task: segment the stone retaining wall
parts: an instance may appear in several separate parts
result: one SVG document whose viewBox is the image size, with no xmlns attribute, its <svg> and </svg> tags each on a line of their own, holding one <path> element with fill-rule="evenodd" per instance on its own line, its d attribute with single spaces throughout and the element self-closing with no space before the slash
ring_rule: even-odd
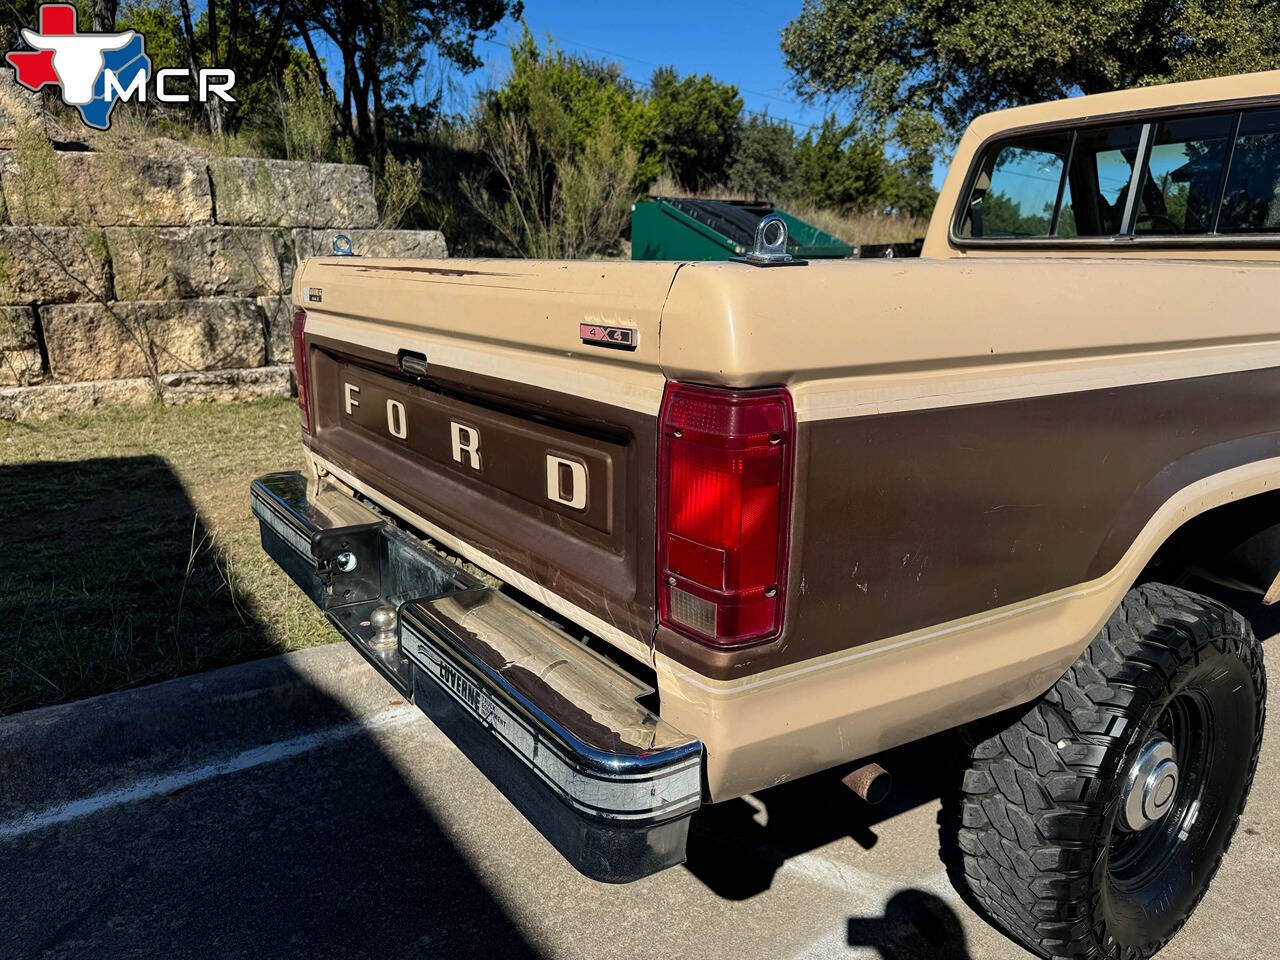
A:
<svg viewBox="0 0 1280 960">
<path fill-rule="evenodd" d="M 166 401 L 262 395 L 290 390 L 287 364 L 291 362 L 289 293 L 298 261 L 307 256 L 329 253 L 336 232 L 350 236 L 356 255 L 428 258 L 448 256 L 439 231 L 380 230 L 369 170 L 361 166 L 234 158 L 128 156 L 120 152 L 53 152 L 38 158 L 39 171 L 24 170 L 11 143 L 0 136 L 0 419 L 41 417 L 103 403 L 155 398 L 158 390 Z M 15 101 L 0 96 L 0 127 Z"/>
</svg>

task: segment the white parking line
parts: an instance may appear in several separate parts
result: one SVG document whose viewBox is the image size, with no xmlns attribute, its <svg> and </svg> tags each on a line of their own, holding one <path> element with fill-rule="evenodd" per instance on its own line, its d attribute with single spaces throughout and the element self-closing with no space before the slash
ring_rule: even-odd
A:
<svg viewBox="0 0 1280 960">
<path fill-rule="evenodd" d="M 348 722 L 294 738 L 246 750 L 232 756 L 169 774 L 145 777 L 129 784 L 87 797 L 56 805 L 0 824 L 0 842 L 16 839 L 27 834 L 125 804 L 158 796 L 205 781 L 298 756 L 329 744 L 380 728 L 399 726 L 423 717 L 419 710 L 407 703 L 381 712 L 369 718 Z"/>
</svg>

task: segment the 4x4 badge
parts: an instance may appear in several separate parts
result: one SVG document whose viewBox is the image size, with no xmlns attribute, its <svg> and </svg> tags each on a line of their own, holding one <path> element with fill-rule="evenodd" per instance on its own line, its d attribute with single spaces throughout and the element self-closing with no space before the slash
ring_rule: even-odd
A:
<svg viewBox="0 0 1280 960">
<path fill-rule="evenodd" d="M 634 351 L 637 346 L 637 331 L 633 328 L 598 325 L 583 323 L 580 327 L 580 340 L 585 344 L 615 349 Z"/>
</svg>

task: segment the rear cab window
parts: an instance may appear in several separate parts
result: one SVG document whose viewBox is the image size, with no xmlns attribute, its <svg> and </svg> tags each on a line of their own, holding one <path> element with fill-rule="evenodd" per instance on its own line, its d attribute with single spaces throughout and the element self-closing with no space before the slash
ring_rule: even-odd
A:
<svg viewBox="0 0 1280 960">
<path fill-rule="evenodd" d="M 988 146 L 979 158 L 953 231 L 953 241 L 1017 245 L 1029 241 L 1109 241 L 1120 238 L 1154 242 L 1196 239 L 1207 241 L 1280 233 L 1280 107 L 1184 116 L 1159 116 L 1147 122 L 1099 123 L 1004 138 Z"/>
<path fill-rule="evenodd" d="M 1280 233 L 1280 108 L 1243 114 L 1234 144 L 1234 151 L 1225 188 L 1219 229 L 1223 234 Z"/>
</svg>

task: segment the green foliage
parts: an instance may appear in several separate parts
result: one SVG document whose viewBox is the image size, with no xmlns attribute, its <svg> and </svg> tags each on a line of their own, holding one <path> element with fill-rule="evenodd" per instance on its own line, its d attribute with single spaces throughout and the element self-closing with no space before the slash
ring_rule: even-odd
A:
<svg viewBox="0 0 1280 960">
<path fill-rule="evenodd" d="M 880 141 L 864 133 L 851 124 L 840 124 L 832 117 L 827 117 L 816 135 L 811 132 L 796 145 L 796 177 L 803 195 L 819 205 L 845 209 L 865 206 L 881 196 L 887 165 L 883 145 Z"/>
<path fill-rule="evenodd" d="M 182 36 L 182 27 L 174 5 L 166 0 L 126 0 L 117 13 L 116 25 L 118 30 L 136 30 L 145 37 L 147 56 L 151 59 L 153 70 L 189 68 L 190 62 Z"/>
<path fill-rule="evenodd" d="M 492 37 L 494 27 L 508 17 L 520 17 L 524 9 L 520 0 L 381 0 L 371 3 L 351 3 L 346 0 L 289 0 L 293 23 L 312 60 L 320 60 L 309 35 L 313 31 L 323 35 L 337 50 L 342 65 L 343 85 L 341 95 L 334 94 L 344 133 L 354 143 L 357 157 L 378 169 L 387 147 L 389 126 L 422 123 L 411 106 L 423 104 L 415 93 L 426 69 L 428 50 L 457 70 L 468 72 L 482 64 L 474 49 L 477 39 Z"/>
<path fill-rule="evenodd" d="M 795 188 L 795 136 L 790 126 L 767 117 L 753 116 L 743 125 L 738 147 L 728 168 L 729 185 L 734 192 L 750 198 L 775 200 L 792 196 Z"/>
<path fill-rule="evenodd" d="M 474 125 L 475 142 L 491 173 L 463 182 L 464 193 L 475 210 L 492 231 L 501 250 L 512 254 L 545 258 L 594 256 L 616 245 L 629 214 L 631 203 L 644 178 L 656 175 L 656 161 L 650 160 L 653 173 L 643 172 L 634 142 L 652 142 L 651 114 L 616 68 L 551 50 L 544 56 L 527 30 L 513 52 L 513 68 L 508 82 L 485 98 Z"/>
<path fill-rule="evenodd" d="M 513 51 L 510 76 L 502 86 L 487 95 L 480 110 L 480 125 L 492 124 L 496 118 L 507 115 L 522 119 L 538 139 L 538 148 L 555 156 L 581 155 L 604 130 L 611 130 L 636 153 L 638 162 L 635 185 L 639 191 L 661 173 L 661 159 L 651 147 L 657 139 L 656 117 L 617 65 L 570 55 L 550 45 L 541 51 L 526 25 Z"/>
<path fill-rule="evenodd" d="M 393 156 L 388 156 L 382 165 L 381 174 L 375 178 L 374 187 L 379 216 L 378 227 L 382 229 L 395 229 L 400 227 L 411 210 L 419 204 L 422 194 L 422 163 L 418 160 L 402 161 Z"/>
<path fill-rule="evenodd" d="M 278 117 L 282 138 L 283 156 L 287 159 L 314 162 L 340 161 L 343 150 L 342 138 L 335 122 L 334 105 L 324 92 L 314 67 L 310 63 L 299 66 L 292 65 L 285 71 L 282 84 L 277 88 L 274 114 Z"/>
<path fill-rule="evenodd" d="M 910 151 L 931 150 L 956 135 L 975 114 L 1000 107 L 1147 84 L 1270 69 L 1280 66 L 1280 0 L 972 0 L 963 4 L 941 0 L 805 0 L 800 14 L 783 30 L 782 47 L 788 66 L 797 73 L 797 89 L 807 97 L 847 96 L 877 125 L 892 125 L 895 140 Z"/>
<path fill-rule="evenodd" d="M 932 185 L 931 172 L 918 170 L 909 160 L 890 164 L 881 187 L 881 208 L 913 218 L 929 218 L 937 201 L 937 192 Z"/>
<path fill-rule="evenodd" d="M 741 115 L 743 104 L 736 87 L 716 81 L 709 75 L 679 77 L 673 67 L 661 67 L 652 76 L 648 103 L 657 137 L 656 150 L 664 165 L 685 189 L 694 190 L 704 189 L 722 182 L 738 144 L 742 129 Z"/>
<path fill-rule="evenodd" d="M 999 191 L 987 191 L 982 199 L 983 236 L 1009 236 L 1030 237 L 1047 236 L 1053 213 L 1052 205 L 1039 212 L 1026 212 L 1018 201 Z"/>
</svg>

